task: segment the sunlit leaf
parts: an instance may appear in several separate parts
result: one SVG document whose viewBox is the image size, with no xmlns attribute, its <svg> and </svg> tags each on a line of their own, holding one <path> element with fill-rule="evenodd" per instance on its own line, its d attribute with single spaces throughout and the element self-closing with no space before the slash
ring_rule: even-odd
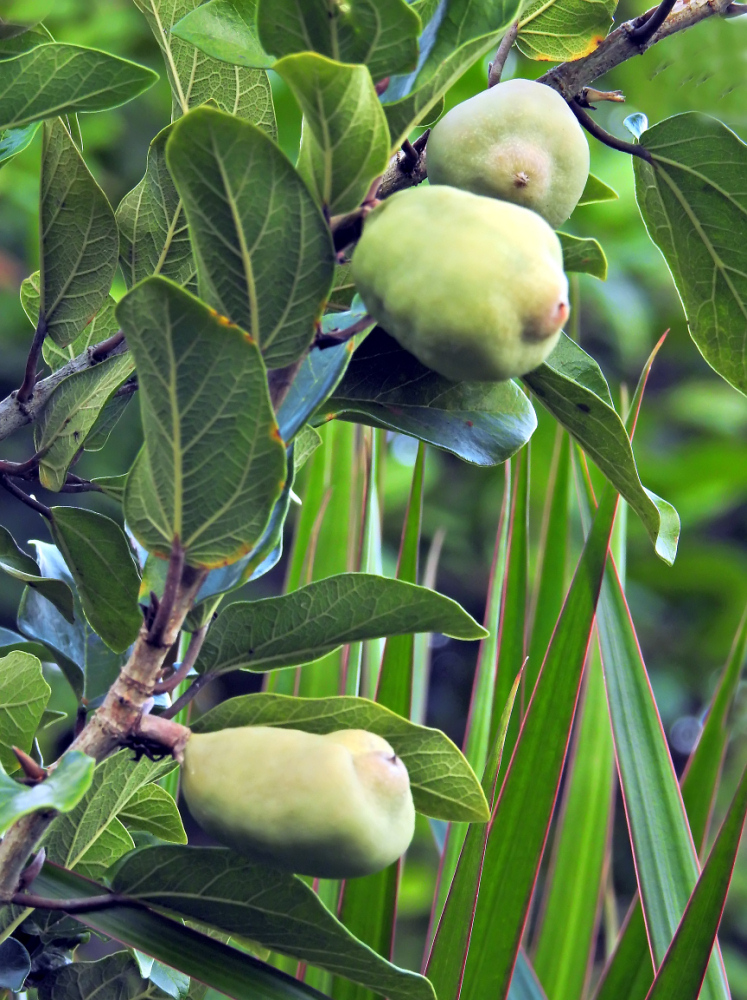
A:
<svg viewBox="0 0 747 1000">
<path fill-rule="evenodd" d="M 51 690 L 43 676 L 41 665 L 37 657 L 26 652 L 13 651 L 0 658 L 0 765 L 7 772 L 13 772 L 19 766 L 11 747 L 16 746 L 28 754 L 31 749 L 35 733 L 39 727 Z"/>
<path fill-rule="evenodd" d="M 231 64 L 252 68 L 270 69 L 275 60 L 265 52 L 259 39 L 256 22 L 257 0 L 208 0 L 183 17 L 172 29 L 172 35 L 189 42 L 211 57 Z"/>
<path fill-rule="evenodd" d="M 558 236 L 563 252 L 563 264 L 565 272 L 578 272 L 587 273 L 604 281 L 607 276 L 607 259 L 601 246 L 595 239 L 582 238 L 559 232 Z"/>
<path fill-rule="evenodd" d="M 19 817 L 42 810 L 54 810 L 64 814 L 74 809 L 90 785 L 94 768 L 94 759 L 77 751 L 70 751 L 62 757 L 54 771 L 49 777 L 35 785 L 29 786 L 16 782 L 0 771 L 0 832 L 5 832 Z"/>
<path fill-rule="evenodd" d="M 523 54 L 531 59 L 558 62 L 578 59 L 594 51 L 610 30 L 617 0 L 540 0 L 535 0 L 522 11 L 516 45 Z"/>
</svg>

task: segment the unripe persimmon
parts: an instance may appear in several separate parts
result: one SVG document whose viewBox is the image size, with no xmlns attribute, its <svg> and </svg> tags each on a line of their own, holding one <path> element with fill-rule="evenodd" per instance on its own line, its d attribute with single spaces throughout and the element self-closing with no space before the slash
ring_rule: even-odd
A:
<svg viewBox="0 0 747 1000">
<path fill-rule="evenodd" d="M 525 79 L 514 79 L 496 85 L 451 109 L 434 127 L 427 144 L 427 171 L 431 184 L 444 184 L 519 204 L 540 214 L 555 229 L 568 218 L 579 201 L 589 175 L 589 148 L 582 128 L 560 94 L 546 85 Z"/>
</svg>

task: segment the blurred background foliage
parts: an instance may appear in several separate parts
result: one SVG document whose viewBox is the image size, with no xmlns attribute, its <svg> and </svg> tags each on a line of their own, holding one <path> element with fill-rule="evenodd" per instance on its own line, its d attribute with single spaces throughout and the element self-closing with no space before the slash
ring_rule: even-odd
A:
<svg viewBox="0 0 747 1000">
<path fill-rule="evenodd" d="M 600 240 L 610 262 L 606 284 L 586 276 L 574 277 L 573 333 L 602 366 L 616 396 L 636 382 L 642 364 L 661 333 L 671 331 L 653 369 L 634 448 L 645 485 L 674 504 L 683 519 L 679 555 L 672 569 L 657 560 L 639 522 L 629 518 L 628 594 L 643 651 L 677 768 L 682 766 L 747 601 L 747 400 L 713 373 L 689 339 L 681 307 L 663 259 L 648 238 L 636 207 L 630 159 L 591 140 L 592 170 L 619 193 L 619 201 L 579 208 L 564 229 Z M 596 86 L 623 89 L 627 104 L 601 104 L 596 118 L 610 130 L 625 138 L 624 117 L 637 111 L 653 122 L 692 109 L 715 115 L 747 141 L 747 16 L 732 20 L 712 19 L 661 44 L 639 59 L 629 61 Z M 422 556 L 436 535 L 445 533 L 436 586 L 481 619 L 503 488 L 503 468 L 479 469 L 430 448 L 427 458 Z M 30 147 L 0 171 L 0 315 L 2 319 L 0 395 L 4 396 L 20 383 L 32 331 L 19 303 L 21 280 L 38 267 L 38 197 L 40 132 Z M 125 107 L 108 113 L 80 116 L 88 165 L 115 206 L 143 175 L 149 141 L 169 121 L 170 97 L 163 73 L 159 84 Z M 143 17 L 129 0 L 56 0 L 45 22 L 57 40 L 92 45 L 162 70 L 159 52 Z M 432 679 L 426 720 L 462 742 L 477 646 L 434 636 L 431 643 Z M 407 866 L 401 901 L 401 961 L 416 966 L 435 879 L 436 852 L 425 824 Z M 398 436 L 389 441 L 384 486 L 384 572 L 393 572 L 417 442 Z M 722 939 L 734 997 L 747 999 L 747 857 L 743 857 L 732 887 Z M 138 446 L 138 407 L 133 404 L 107 446 L 99 453 L 85 453 L 75 471 L 86 478 L 126 472 Z M 540 410 L 540 424 L 531 444 L 532 501 L 530 535 L 534 555 L 540 536 L 542 512 L 556 423 Z M 284 83 L 272 74 L 281 146 L 294 160 L 300 136 L 300 114 Z M 617 809 L 615 879 L 622 908 L 633 892 L 634 876 L 628 855 L 622 809 Z M 1 495 L 3 522 L 23 541 L 46 531 L 34 514 Z M 447 108 L 485 88 L 487 60 L 480 60 L 447 95 Z M 0 585 L 0 625 L 13 627 L 20 589 L 5 576 Z M 747 698 L 738 701 L 730 761 L 743 761 L 747 738 Z M 512 53 L 503 76 L 540 76 L 548 67 Z M 255 595 L 282 589 L 286 560 L 253 587 Z M 30 453 L 32 436 L 20 434 L 6 442 L 5 458 L 22 459 Z M 256 687 L 256 675 L 244 675 L 212 693 L 213 699 Z M 105 498 L 88 494 L 80 501 L 118 517 Z M 64 684 L 55 682 L 52 708 L 69 707 Z M 625 0 L 615 16 L 618 23 L 641 11 Z M 66 722 L 49 729 L 50 740 L 65 741 Z M 731 796 L 737 769 L 722 784 L 724 803 Z"/>
</svg>

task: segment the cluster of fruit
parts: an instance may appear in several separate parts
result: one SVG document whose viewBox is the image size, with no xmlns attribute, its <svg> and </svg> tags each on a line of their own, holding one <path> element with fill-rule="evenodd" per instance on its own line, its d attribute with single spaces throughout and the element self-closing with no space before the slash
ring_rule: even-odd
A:
<svg viewBox="0 0 747 1000">
<path fill-rule="evenodd" d="M 502 380 L 522 375 L 537 367 L 552 350 L 569 315 L 568 290 L 560 244 L 553 229 L 568 218 L 582 195 L 589 174 L 589 151 L 584 132 L 563 98 L 555 90 L 534 81 L 519 79 L 503 82 L 451 109 L 434 128 L 427 145 L 427 171 L 430 184 L 396 193 L 371 212 L 352 258 L 352 276 L 369 313 L 390 334 L 425 365 L 452 380 Z"/>
<path fill-rule="evenodd" d="M 425 365 L 453 380 L 501 380 L 521 375 L 537 367 L 554 347 L 570 311 L 560 243 L 552 228 L 567 219 L 580 199 L 589 172 L 589 150 L 580 126 L 560 95 L 546 86 L 526 80 L 513 80 L 496 86 L 451 110 L 432 131 L 427 148 L 429 185 L 396 193 L 371 212 L 352 258 L 353 277 L 370 315 Z M 320 735 L 289 729 L 254 726 L 192 735 L 185 749 L 182 790 L 193 817 L 214 838 L 257 861 L 314 877 L 351 878 L 381 870 L 405 853 L 414 833 L 415 814 L 407 770 L 385 739 L 358 729 Z"/>
</svg>

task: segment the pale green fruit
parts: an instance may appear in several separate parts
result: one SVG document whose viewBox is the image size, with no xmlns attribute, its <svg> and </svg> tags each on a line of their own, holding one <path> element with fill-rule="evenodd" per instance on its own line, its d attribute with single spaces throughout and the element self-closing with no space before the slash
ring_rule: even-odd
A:
<svg viewBox="0 0 747 1000">
<path fill-rule="evenodd" d="M 377 322 L 425 365 L 451 380 L 503 380 L 526 373 L 540 365 L 555 345 L 568 314 L 568 286 L 562 264 L 562 251 L 557 236 L 538 214 L 518 206 L 445 186 L 414 188 L 391 196 L 369 216 L 352 259 L 352 275 L 367 309 Z"/>
<path fill-rule="evenodd" d="M 300 874 L 328 878 L 350 878 L 380 871 L 404 854 L 413 836 L 415 816 L 407 769 L 383 738 L 362 730 L 347 730 L 320 735 L 290 729 L 256 726 L 192 735 L 185 749 L 182 773 L 184 797 L 198 824 L 217 840 L 258 861 Z"/>
<path fill-rule="evenodd" d="M 546 85 L 523 79 L 514 79 L 497 85 L 454 107 L 434 127 L 427 144 L 427 171 L 431 183 L 449 185 L 480 194 L 514 202 L 539 213 L 555 229 L 568 218 L 579 201 L 589 174 L 589 148 L 582 128 L 560 94 Z"/>
</svg>

